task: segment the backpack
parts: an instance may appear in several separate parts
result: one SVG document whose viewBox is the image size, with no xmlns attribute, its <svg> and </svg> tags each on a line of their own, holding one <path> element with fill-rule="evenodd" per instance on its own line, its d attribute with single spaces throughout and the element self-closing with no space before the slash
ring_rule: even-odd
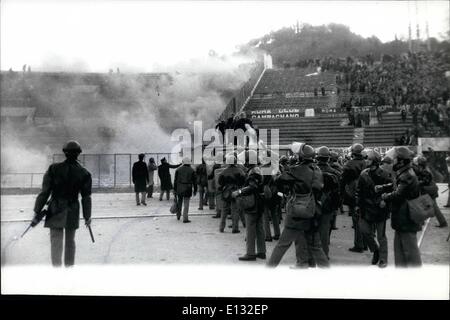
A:
<svg viewBox="0 0 450 320">
<path fill-rule="evenodd" d="M 305 194 L 298 194 L 292 193 L 292 196 L 288 200 L 286 206 L 286 213 L 294 218 L 306 219 L 310 219 L 314 217 L 316 212 L 315 200 L 312 192 Z"/>
<path fill-rule="evenodd" d="M 292 190 L 291 195 L 286 204 L 286 210 L 287 214 L 295 219 L 297 218 L 302 219 L 310 219 L 315 217 L 317 211 L 321 211 L 316 209 L 316 204 L 314 196 L 312 190 L 308 193 L 304 194 L 296 194 L 294 190 Z M 313 173 L 312 175 L 310 184 L 311 186 L 314 178 L 314 170 L 312 167 Z M 297 181 L 299 180 L 292 175 Z"/>
</svg>

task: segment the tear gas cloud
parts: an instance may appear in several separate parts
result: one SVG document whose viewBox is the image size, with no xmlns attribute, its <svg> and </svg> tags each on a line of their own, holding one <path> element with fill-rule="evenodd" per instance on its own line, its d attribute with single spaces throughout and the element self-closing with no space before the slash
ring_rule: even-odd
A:
<svg viewBox="0 0 450 320">
<path fill-rule="evenodd" d="M 2 135 L 1 168 L 2 172 L 44 172 L 53 153 L 61 153 L 63 143 L 70 139 L 78 140 L 82 145 L 83 153 L 144 153 L 170 152 L 175 143 L 171 141 L 171 132 L 177 128 L 191 128 L 194 120 L 203 122 L 203 128 L 212 127 L 230 99 L 248 79 L 254 60 L 248 57 L 219 57 L 214 54 L 202 59 L 196 59 L 170 66 L 155 66 L 154 70 L 163 74 L 156 76 L 132 73 L 126 73 L 127 69 L 122 65 L 119 73 L 115 72 L 108 74 L 61 74 L 52 78 L 44 73 L 15 73 L 15 89 L 8 88 L 7 82 L 8 72 L 2 75 L 2 89 L 8 89 L 14 95 L 31 97 L 31 107 L 36 107 L 35 121 L 30 123 L 11 122 L 2 120 Z M 60 72 L 67 69 L 56 63 L 63 63 L 65 59 L 55 59 L 51 65 L 47 60 L 39 69 L 48 66 L 50 72 Z M 81 66 L 79 71 L 85 72 L 86 63 L 78 62 L 67 67 L 72 73 L 76 65 Z M 2 107 L 8 107 L 8 98 L 2 98 Z M 24 87 L 22 91 L 16 87 Z"/>
</svg>

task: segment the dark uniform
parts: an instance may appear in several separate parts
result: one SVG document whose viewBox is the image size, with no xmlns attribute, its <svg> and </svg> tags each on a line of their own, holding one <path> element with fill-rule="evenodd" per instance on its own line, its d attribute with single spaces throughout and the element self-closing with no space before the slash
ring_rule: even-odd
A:
<svg viewBox="0 0 450 320">
<path fill-rule="evenodd" d="M 199 196 L 199 210 L 203 210 L 203 205 L 207 205 L 208 201 L 208 178 L 207 174 L 206 165 L 204 162 L 196 167 L 196 176 L 198 188 Z"/>
<path fill-rule="evenodd" d="M 350 160 L 345 164 L 341 178 L 341 194 L 344 195 L 344 204 L 347 204 L 349 208 L 349 215 L 351 215 L 354 229 L 354 246 L 350 251 L 362 252 L 364 249 L 364 242 L 361 233 L 359 229 L 359 216 L 355 212 L 355 196 L 357 181 L 361 172 L 366 166 L 364 159 L 359 155 L 355 155 L 355 158 Z"/>
<path fill-rule="evenodd" d="M 182 164 L 175 165 L 171 165 L 167 162 L 165 158 L 164 158 L 162 159 L 161 160 L 161 165 L 158 166 L 158 174 L 160 181 L 160 196 L 159 200 L 162 201 L 163 196 L 164 192 L 166 192 L 166 196 L 168 201 L 170 198 L 170 191 L 173 187 L 171 179 L 170 169 L 177 168 Z"/>
<path fill-rule="evenodd" d="M 343 166 L 339 163 L 338 159 L 339 157 L 337 153 L 332 151 L 331 154 L 329 166 L 339 172 L 339 177 L 341 178 L 343 171 Z M 336 230 L 338 229 L 336 225 L 337 216 L 337 212 L 336 210 L 331 221 L 332 229 L 332 230 Z M 344 212 L 343 208 L 342 197 L 340 202 L 339 209 L 342 214 Z"/>
<path fill-rule="evenodd" d="M 268 262 L 268 266 L 274 267 L 278 265 L 285 253 L 295 240 L 297 263 L 298 267 L 308 267 L 310 264 L 310 254 L 317 265 L 325 267 L 329 266 L 329 262 L 322 249 L 316 218 L 306 219 L 294 218 L 288 213 L 286 217 L 285 226 L 278 242 Z M 301 162 L 298 166 L 293 167 L 287 172 L 282 173 L 276 181 L 279 190 L 284 190 L 287 185 L 291 191 L 297 194 L 304 194 L 313 193 L 315 199 L 320 198 L 320 194 L 323 186 L 323 179 L 320 169 L 312 163 L 312 160 L 306 160 Z"/>
<path fill-rule="evenodd" d="M 273 239 L 278 240 L 280 236 L 280 227 L 279 214 L 278 210 L 281 200 L 277 193 L 277 190 L 274 178 L 274 176 L 270 175 L 264 175 L 262 178 L 263 191 L 263 195 L 262 199 L 264 206 L 263 210 L 264 212 L 264 219 L 265 241 L 272 241 L 272 235 L 270 225 L 270 219 L 273 225 L 274 235 Z M 270 167 L 270 164 L 265 166 Z"/>
<path fill-rule="evenodd" d="M 249 165 L 244 187 L 238 190 L 238 202 L 245 216 L 246 228 L 246 254 L 238 259 L 241 260 L 254 260 L 258 257 L 259 258 L 266 259 L 265 233 L 263 223 L 264 206 L 262 194 L 263 188 L 263 178 L 259 166 Z M 255 250 L 255 241 L 256 243 L 256 253 Z"/>
<path fill-rule="evenodd" d="M 322 202 L 319 232 L 321 240 L 322 247 L 326 256 L 329 257 L 329 251 L 330 235 L 332 227 L 333 219 L 335 219 L 339 205 L 339 181 L 340 175 L 338 171 L 334 169 L 327 163 L 319 160 L 318 165 L 324 177 L 324 186 L 322 190 L 321 204 Z"/>
<path fill-rule="evenodd" d="M 146 205 L 145 198 L 146 200 L 147 184 L 149 181 L 149 177 L 147 164 L 143 160 L 143 156 L 140 155 L 140 160 L 134 163 L 132 169 L 132 180 L 134 185 L 134 189 L 136 197 L 136 204 L 139 205 L 141 204 Z M 139 194 L 141 194 L 141 203 L 139 200 Z"/>
<path fill-rule="evenodd" d="M 363 170 L 358 181 L 356 196 L 356 203 L 361 212 L 361 218 L 359 222 L 361 232 L 371 252 L 374 252 L 373 264 L 380 262 L 380 266 L 385 266 L 388 261 L 388 245 L 386 234 L 386 221 L 389 216 L 389 208 L 381 199 L 381 193 L 375 192 L 375 186 L 380 185 L 392 184 L 392 180 L 387 172 L 378 167 L 374 170 L 367 169 Z M 378 241 L 378 245 L 375 239 L 375 231 Z"/>
<path fill-rule="evenodd" d="M 417 224 L 410 218 L 408 205 L 407 201 L 416 198 L 420 195 L 420 188 L 418 180 L 410 164 L 408 164 L 396 171 L 395 187 L 393 192 L 383 195 L 384 200 L 392 203 L 392 208 L 391 227 L 395 230 L 394 243 L 394 248 L 395 266 L 400 267 L 418 266 L 422 265 L 420 252 L 418 247 L 416 233 L 421 230 L 421 226 Z"/>
<path fill-rule="evenodd" d="M 196 176 L 195 172 L 188 163 L 185 163 L 175 171 L 174 190 L 176 194 L 177 198 L 177 205 L 178 209 L 177 214 L 177 219 L 179 220 L 181 216 L 181 211 L 183 208 L 183 222 L 186 223 L 191 221 L 188 218 L 189 207 L 190 199 L 192 196 L 192 189 L 194 189 L 194 197 L 197 192 Z"/>
<path fill-rule="evenodd" d="M 218 178 L 218 191 L 222 196 L 222 210 L 220 226 L 220 232 L 224 232 L 226 221 L 228 214 L 231 214 L 232 220 L 232 233 L 239 233 L 239 209 L 235 199 L 231 197 L 231 193 L 240 188 L 244 184 L 245 180 L 245 173 L 239 168 L 235 165 L 231 164 L 222 171 Z"/>
<path fill-rule="evenodd" d="M 439 207 L 436 201 L 439 195 L 438 192 L 438 188 L 436 184 L 433 180 L 432 174 L 429 168 L 425 165 L 420 164 L 416 167 L 414 167 L 414 171 L 417 176 L 421 190 L 421 194 L 429 194 L 433 201 L 434 210 L 436 218 L 438 221 L 438 227 L 444 227 L 449 226 Z"/>
<path fill-rule="evenodd" d="M 50 165 L 44 176 L 43 181 L 42 190 L 37 197 L 34 208 L 34 213 L 39 213 L 42 209 L 51 195 L 48 213 L 46 216 L 45 227 L 50 228 L 51 252 L 51 258 L 53 266 L 60 266 L 62 262 L 63 240 L 65 230 L 65 236 L 64 261 L 65 266 L 73 266 L 75 257 L 75 232 L 79 225 L 79 206 L 78 195 L 81 194 L 81 201 L 83 212 L 83 216 L 86 221 L 90 220 L 91 214 L 91 191 L 92 181 L 90 173 L 75 159 L 67 159 L 66 161 Z"/>
</svg>

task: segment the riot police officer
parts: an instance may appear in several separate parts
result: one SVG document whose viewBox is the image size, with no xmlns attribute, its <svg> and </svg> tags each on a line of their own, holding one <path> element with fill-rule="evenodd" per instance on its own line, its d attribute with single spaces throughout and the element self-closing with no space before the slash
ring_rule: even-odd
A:
<svg viewBox="0 0 450 320">
<path fill-rule="evenodd" d="M 237 161 L 236 155 L 232 154 L 226 155 L 226 162 L 227 166 L 224 171 L 220 174 L 218 178 L 219 192 L 222 196 L 222 210 L 220 226 L 220 232 L 224 232 L 226 221 L 228 214 L 231 214 L 232 220 L 232 233 L 239 233 L 239 209 L 235 199 L 231 196 L 232 192 L 238 189 L 242 186 L 245 180 L 245 173 L 236 165 Z"/>
<path fill-rule="evenodd" d="M 416 236 L 417 232 L 421 230 L 421 226 L 414 222 L 410 217 L 407 200 L 413 199 L 419 197 L 420 193 L 420 188 L 418 179 L 411 166 L 411 159 L 412 155 L 410 150 L 406 147 L 397 147 L 393 162 L 393 168 L 396 174 L 394 188 L 392 192 L 382 194 L 382 200 L 392 204 L 391 226 L 395 230 L 394 241 L 394 255 L 396 267 L 413 267 L 422 266 L 421 258 Z M 393 186 L 386 185 L 379 188 L 382 191 L 386 191 Z"/>
<path fill-rule="evenodd" d="M 323 178 L 320 169 L 313 163 L 315 154 L 314 150 L 311 146 L 304 144 L 299 148 L 299 164 L 293 167 L 287 172 L 282 173 L 276 180 L 278 189 L 290 195 L 288 202 L 285 226 L 278 242 L 272 253 L 267 265 L 271 267 L 276 267 L 292 243 L 295 242 L 297 262 L 297 266 L 301 268 L 310 267 L 311 261 L 321 267 L 329 267 L 329 262 L 323 251 L 318 230 L 319 225 L 317 220 L 316 215 L 323 186 Z M 301 209 L 306 213 L 315 215 L 311 218 L 302 218 L 295 215 L 292 204 L 298 198 L 302 200 L 304 205 Z"/>
<path fill-rule="evenodd" d="M 429 194 L 433 201 L 434 210 L 436 218 L 438 221 L 437 227 L 443 228 L 448 226 L 448 224 L 437 204 L 436 199 L 439 195 L 438 192 L 438 188 L 436 184 L 433 180 L 433 176 L 427 164 L 427 159 L 423 156 L 417 156 L 413 161 L 417 164 L 413 168 L 418 178 L 421 189 L 421 194 Z"/>
<path fill-rule="evenodd" d="M 355 211 L 360 213 L 360 218 L 359 223 L 361 232 L 371 252 L 373 252 L 372 265 L 377 265 L 382 268 L 387 266 L 388 258 L 388 250 L 386 234 L 386 221 L 389 215 L 389 209 L 385 202 L 381 199 L 381 193 L 376 192 L 376 186 L 380 185 L 384 185 L 392 183 L 389 173 L 384 171 L 380 168 L 381 158 L 380 154 L 375 151 L 368 151 L 367 168 L 363 170 L 358 181 L 356 193 L 356 206 Z M 377 236 L 378 244 L 375 239 L 375 231 Z"/>
<path fill-rule="evenodd" d="M 316 158 L 319 164 L 317 164 L 321 171 L 323 176 L 324 186 L 322 190 L 321 205 L 322 212 L 321 212 L 319 233 L 321 238 L 322 247 L 326 256 L 329 257 L 329 244 L 333 218 L 336 217 L 337 211 L 340 205 L 339 185 L 340 173 L 331 167 L 328 163 L 330 156 L 329 147 L 323 146 L 318 149 Z"/>
<path fill-rule="evenodd" d="M 90 226 L 91 220 L 91 190 L 92 182 L 91 175 L 80 163 L 77 159 L 82 150 L 80 144 L 76 141 L 69 141 L 64 145 L 63 151 L 67 159 L 60 163 L 55 163 L 50 165 L 43 179 L 42 189 L 37 197 L 34 208 L 35 216 L 33 222 L 36 218 L 36 215 L 40 212 L 47 202 L 48 198 L 51 197 L 45 222 L 44 227 L 50 228 L 51 256 L 52 266 L 62 266 L 63 240 L 65 236 L 64 255 L 64 264 L 66 267 L 73 266 L 75 261 L 75 233 L 79 226 L 79 207 L 78 195 L 81 194 L 81 202 L 85 224 Z"/>
<path fill-rule="evenodd" d="M 344 204 L 347 204 L 349 208 L 349 213 L 352 217 L 354 232 L 354 246 L 348 250 L 360 253 L 364 251 L 365 247 L 362 235 L 359 229 L 359 218 L 358 213 L 355 212 L 355 197 L 357 182 L 361 172 L 366 166 L 363 153 L 364 148 L 362 144 L 357 143 L 352 145 L 350 150 L 352 159 L 347 162 L 344 167 L 341 179 L 341 194 L 343 194 Z"/>
</svg>

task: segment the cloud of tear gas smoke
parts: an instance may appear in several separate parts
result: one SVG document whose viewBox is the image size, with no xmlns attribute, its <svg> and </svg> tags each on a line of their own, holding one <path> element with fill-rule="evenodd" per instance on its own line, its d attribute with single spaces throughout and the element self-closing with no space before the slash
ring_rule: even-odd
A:
<svg viewBox="0 0 450 320">
<path fill-rule="evenodd" d="M 51 152 L 50 148 L 45 146 L 37 147 L 24 143 L 21 138 L 13 134 L 14 130 L 11 129 L 9 124 L 2 123 L 1 138 L 1 173 L 42 173 L 46 170 L 50 160 L 49 156 Z"/>
<path fill-rule="evenodd" d="M 53 78 L 43 73 L 30 73 L 18 74 L 18 77 L 24 77 L 23 83 L 27 93 L 37 110 L 34 123 L 9 125 L 2 128 L 2 171 L 25 172 L 23 171 L 44 172 L 50 156 L 54 153 L 60 154 L 63 145 L 67 140 L 74 139 L 80 141 L 84 153 L 144 153 L 170 152 L 175 143 L 170 140 L 171 133 L 175 128 L 191 128 L 194 120 L 204 121 L 204 128 L 211 127 L 230 99 L 248 78 L 251 67 L 249 59 L 210 56 L 202 60 L 195 60 L 168 67 L 165 74 L 143 74 L 119 73 L 99 74 L 63 73 Z M 16 136 L 15 140 L 3 139 L 3 132 L 8 136 Z"/>
</svg>

